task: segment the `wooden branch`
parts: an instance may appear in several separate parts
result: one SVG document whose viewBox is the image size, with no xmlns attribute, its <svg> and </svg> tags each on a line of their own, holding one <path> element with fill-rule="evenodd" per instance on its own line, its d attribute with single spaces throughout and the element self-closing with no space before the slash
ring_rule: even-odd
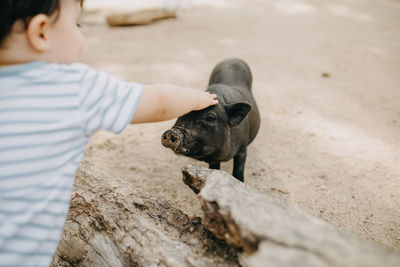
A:
<svg viewBox="0 0 400 267">
<path fill-rule="evenodd" d="M 304 266 L 311 267 L 316 266 L 383 267 L 400 267 L 400 254 L 393 251 L 379 246 L 371 241 L 365 240 L 355 235 L 343 231 L 314 217 L 289 206 L 281 200 L 275 199 L 252 188 L 240 182 L 225 172 L 207 169 L 201 166 L 187 165 L 182 169 L 183 180 L 196 194 L 198 192 L 204 213 L 204 225 L 219 238 L 224 240 L 229 244 L 244 251 L 240 256 L 240 263 L 244 266 Z"/>
<path fill-rule="evenodd" d="M 148 9 L 127 13 L 122 13 L 114 14 L 107 16 L 107 22 L 109 26 L 123 26 L 142 25 L 146 25 L 158 20 L 172 18 L 176 18 L 176 12 L 165 9 Z"/>
<path fill-rule="evenodd" d="M 95 169 L 88 160 L 83 160 L 76 177 L 74 190 L 78 196 L 72 200 L 70 209 L 61 240 L 53 262 L 53 266 L 174 266 L 238 266 L 237 252 L 225 243 L 218 240 L 207 230 L 203 226 L 199 217 L 190 218 L 179 210 L 164 201 L 155 199 L 147 194 L 134 189 L 133 185 Z"/>
</svg>

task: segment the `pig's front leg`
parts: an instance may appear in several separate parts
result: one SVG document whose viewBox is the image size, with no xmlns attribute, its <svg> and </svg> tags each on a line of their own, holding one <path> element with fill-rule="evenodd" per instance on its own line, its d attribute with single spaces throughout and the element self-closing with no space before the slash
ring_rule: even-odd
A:
<svg viewBox="0 0 400 267">
<path fill-rule="evenodd" d="M 220 168 L 220 162 L 213 162 L 209 163 L 209 168 L 211 169 L 215 169 L 219 170 Z"/>
<path fill-rule="evenodd" d="M 239 180 L 239 181 L 244 182 L 244 171 L 247 152 L 246 148 L 244 148 L 244 149 L 238 152 L 234 157 L 233 172 L 233 176 Z"/>
</svg>

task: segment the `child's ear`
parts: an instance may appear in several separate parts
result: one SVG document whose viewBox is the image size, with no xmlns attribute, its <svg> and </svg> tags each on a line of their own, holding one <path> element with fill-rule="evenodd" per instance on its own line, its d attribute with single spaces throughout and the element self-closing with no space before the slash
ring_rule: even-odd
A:
<svg viewBox="0 0 400 267">
<path fill-rule="evenodd" d="M 30 44 L 33 49 L 39 52 L 46 52 L 49 48 L 50 47 L 49 40 L 49 26 L 50 24 L 49 17 L 43 14 L 41 14 L 34 16 L 30 21 L 26 33 L 27 31 L 27 36 L 29 44 Z"/>
</svg>

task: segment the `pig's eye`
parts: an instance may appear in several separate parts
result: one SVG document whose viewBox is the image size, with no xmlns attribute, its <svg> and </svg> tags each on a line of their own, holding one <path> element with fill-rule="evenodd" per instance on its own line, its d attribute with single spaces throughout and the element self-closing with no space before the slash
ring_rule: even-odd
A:
<svg viewBox="0 0 400 267">
<path fill-rule="evenodd" d="M 211 115 L 207 115 L 207 118 L 206 116 L 205 121 L 210 123 L 215 121 L 216 119 L 216 117 L 215 116 L 210 114 Z"/>
</svg>

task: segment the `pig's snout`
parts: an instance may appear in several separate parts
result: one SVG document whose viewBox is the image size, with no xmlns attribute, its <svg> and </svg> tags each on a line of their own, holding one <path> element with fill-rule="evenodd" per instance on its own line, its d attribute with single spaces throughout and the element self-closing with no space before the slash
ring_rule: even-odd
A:
<svg viewBox="0 0 400 267">
<path fill-rule="evenodd" d="M 175 151 L 181 146 L 183 139 L 183 135 L 181 132 L 174 129 L 171 129 L 164 132 L 161 139 L 162 145 L 163 145 L 168 148 L 170 148 L 174 151 Z"/>
</svg>

